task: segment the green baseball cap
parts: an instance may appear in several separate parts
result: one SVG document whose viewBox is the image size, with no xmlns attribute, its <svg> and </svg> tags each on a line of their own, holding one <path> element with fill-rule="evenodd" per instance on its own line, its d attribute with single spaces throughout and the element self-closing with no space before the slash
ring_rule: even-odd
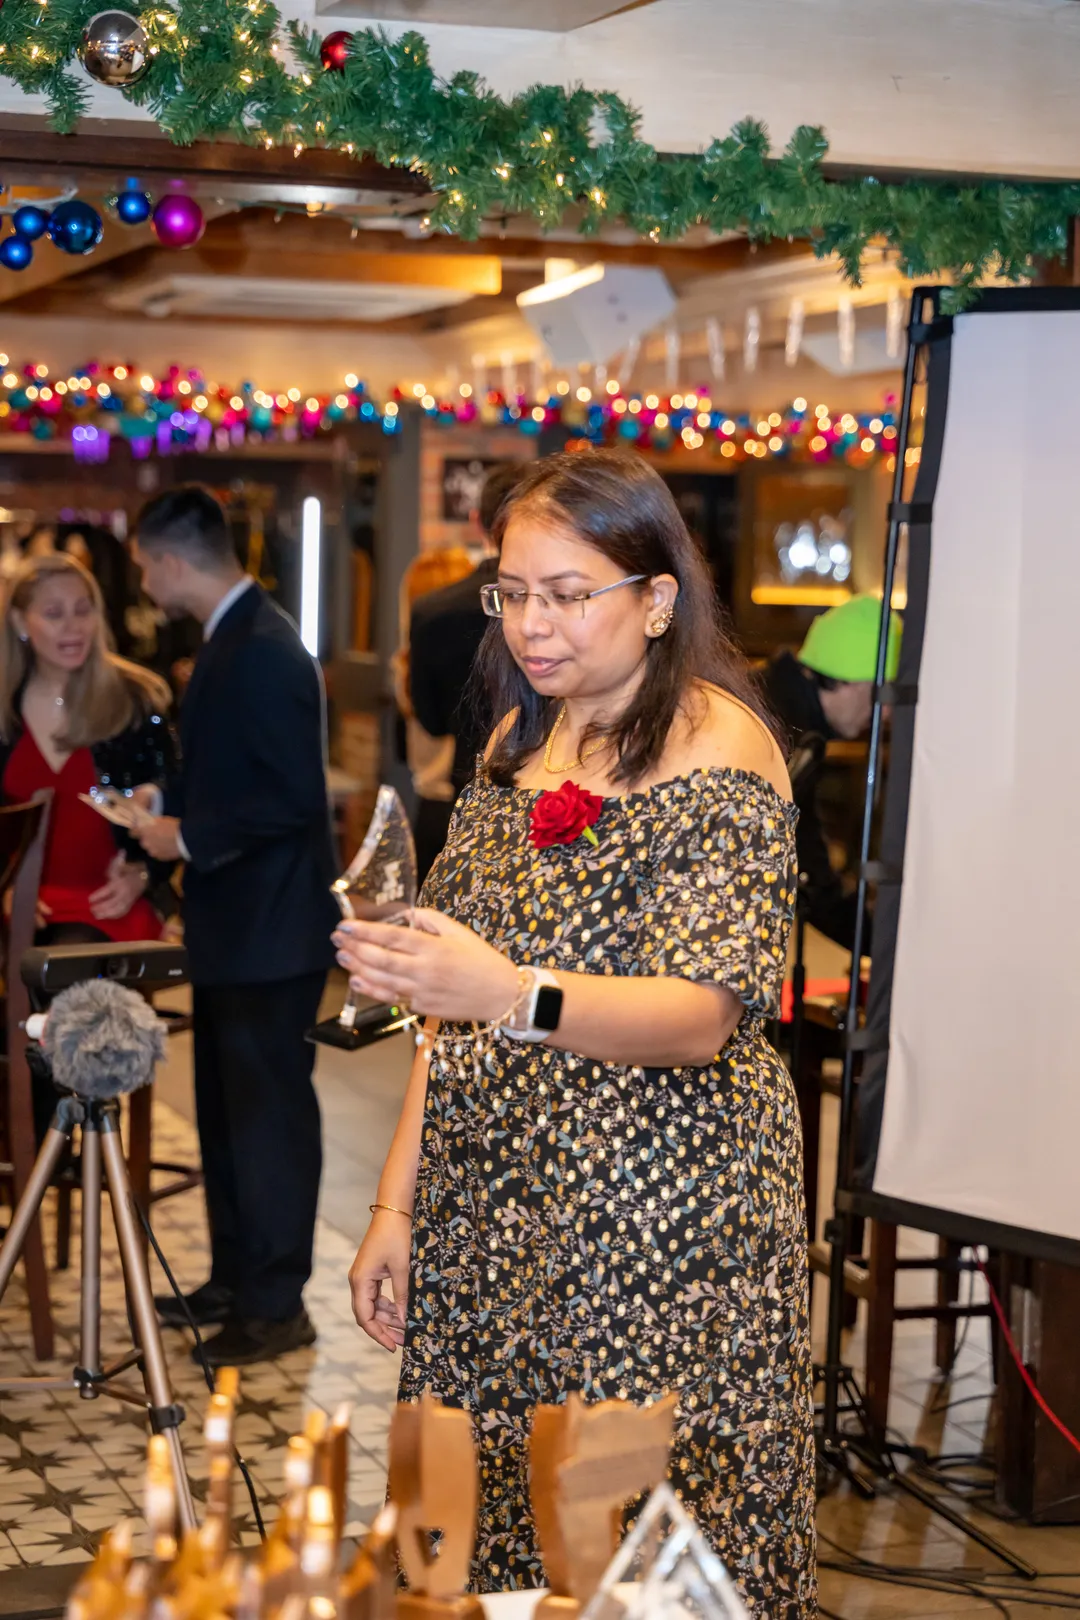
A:
<svg viewBox="0 0 1080 1620">
<path fill-rule="evenodd" d="M 820 675 L 840 682 L 871 682 L 875 679 L 882 610 L 881 598 L 863 593 L 828 611 L 814 620 L 798 655 L 799 661 Z M 885 679 L 892 681 L 896 679 L 902 633 L 902 621 L 894 610 L 891 617 Z"/>
</svg>

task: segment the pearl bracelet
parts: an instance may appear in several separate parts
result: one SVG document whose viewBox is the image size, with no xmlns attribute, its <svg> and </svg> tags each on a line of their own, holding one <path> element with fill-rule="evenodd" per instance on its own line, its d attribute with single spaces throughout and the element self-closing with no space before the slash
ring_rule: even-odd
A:
<svg viewBox="0 0 1080 1620">
<path fill-rule="evenodd" d="M 427 1045 L 430 1052 L 444 1053 L 451 1046 L 456 1056 L 461 1056 L 466 1047 L 473 1046 L 478 1057 L 485 1051 L 485 1042 L 491 1037 L 501 1032 L 503 1026 L 511 1023 L 521 1004 L 531 991 L 536 977 L 533 969 L 519 965 L 516 969 L 517 979 L 517 994 L 508 1009 L 493 1021 L 482 1024 L 473 1023 L 470 1030 L 456 1035 L 451 1039 L 440 1034 L 433 1040 L 422 1030 L 417 1033 L 416 1046 L 421 1047 Z"/>
</svg>

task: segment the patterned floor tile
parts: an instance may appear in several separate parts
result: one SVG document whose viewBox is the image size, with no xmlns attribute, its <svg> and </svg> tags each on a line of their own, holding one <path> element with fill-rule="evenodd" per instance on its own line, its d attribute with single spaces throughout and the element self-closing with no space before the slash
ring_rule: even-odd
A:
<svg viewBox="0 0 1080 1620">
<path fill-rule="evenodd" d="M 0 1572 L 31 1564 L 79 1565 L 105 1530 L 124 1518 L 131 1520 L 137 1554 L 148 1551 L 146 1530 L 139 1517 L 145 1440 L 141 1412 L 108 1401 L 82 1402 L 75 1393 L 0 1394 Z M 264 1518 L 271 1524 L 282 1493 L 284 1444 L 314 1405 L 330 1414 L 343 1399 L 351 1401 L 352 1461 L 346 1535 L 360 1538 L 383 1504 L 386 1474 L 386 1441 L 399 1361 L 362 1336 L 352 1319 L 346 1277 L 355 1242 L 320 1220 L 316 1244 L 316 1268 L 306 1299 L 320 1336 L 316 1347 L 242 1373 L 238 1442 L 250 1464 Z M 883 1493 L 875 1502 L 862 1503 L 838 1493 L 821 1504 L 821 1525 L 836 1541 L 873 1558 L 904 1549 L 903 1563 L 954 1564 L 964 1557 L 963 1544 L 940 1536 L 907 1505 Z M 921 1434 L 933 1424 L 937 1447 L 950 1434 L 965 1451 L 980 1437 L 986 1403 L 970 1403 L 945 1417 L 929 1412 L 942 1393 L 929 1382 L 931 1327 L 903 1322 L 896 1337 L 896 1423 Z M 154 1227 L 182 1288 L 192 1288 L 207 1276 L 207 1246 L 202 1197 L 191 1191 L 154 1206 Z M 850 1620 L 891 1620 L 952 1612 L 948 1598 L 929 1593 L 901 1592 L 832 1574 L 826 1581 L 826 1605 Z M 190 1355 L 190 1335 L 169 1331 L 164 1342 L 176 1396 L 189 1413 L 180 1434 L 197 1502 L 205 1497 L 206 1471 L 200 1435 L 207 1388 Z M 0 1376 L 28 1376 L 43 1370 L 33 1360 L 22 1279 L 17 1275 L 0 1307 Z M 122 1275 L 107 1217 L 102 1279 L 103 1337 L 111 1355 L 127 1348 Z M 75 1268 L 52 1277 L 59 1353 L 50 1373 L 72 1368 L 78 1356 L 78 1274 Z M 158 1101 L 155 1106 L 155 1153 L 164 1160 L 195 1162 L 196 1133 L 180 1114 Z M 990 1383 L 985 1331 L 972 1331 L 959 1359 L 949 1396 L 985 1393 Z M 1040 1538 L 1037 1556 L 1045 1568 L 1080 1568 L 1080 1533 L 1026 1532 Z M 243 1544 L 254 1545 L 258 1537 L 241 1480 L 235 1494 Z M 154 1260 L 151 1275 L 155 1291 L 165 1292 L 165 1278 Z M 46 1218 L 46 1239 L 52 1252 L 51 1218 Z M 328 1166 L 337 1145 L 327 1142 Z"/>
</svg>

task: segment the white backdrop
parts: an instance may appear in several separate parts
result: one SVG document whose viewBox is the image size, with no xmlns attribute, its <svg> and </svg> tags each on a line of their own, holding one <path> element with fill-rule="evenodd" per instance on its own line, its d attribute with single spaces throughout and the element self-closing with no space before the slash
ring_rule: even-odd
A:
<svg viewBox="0 0 1080 1620">
<path fill-rule="evenodd" d="M 917 1203 L 1080 1241 L 1080 863 L 1080 388 L 1079 312 L 970 314 L 955 320 L 946 429 L 933 521 L 929 602 L 917 708 L 909 821 L 894 976 L 889 1067 L 874 1191 Z"/>
</svg>

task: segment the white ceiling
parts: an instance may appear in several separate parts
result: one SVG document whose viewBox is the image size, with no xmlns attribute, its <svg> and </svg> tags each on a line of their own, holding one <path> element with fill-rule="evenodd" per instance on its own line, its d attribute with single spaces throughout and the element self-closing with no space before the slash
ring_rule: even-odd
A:
<svg viewBox="0 0 1080 1620">
<path fill-rule="evenodd" d="M 195 275 L 178 274 L 147 280 L 106 295 L 104 302 L 111 308 L 155 317 L 240 317 L 249 320 L 380 322 L 459 304 L 473 296 L 471 290 L 426 285 L 361 283 L 232 276 L 225 274 Z"/>
<path fill-rule="evenodd" d="M 1073 0 L 878 0 L 653 0 L 562 33 L 538 26 L 535 17 L 559 14 L 565 0 L 530 0 L 532 27 L 521 27 L 527 0 L 496 0 L 515 26 L 424 23 L 434 67 L 439 74 L 476 70 L 503 96 L 540 82 L 616 90 L 642 111 L 642 134 L 662 152 L 694 152 L 747 115 L 765 120 L 778 147 L 800 122 L 824 125 L 835 162 L 871 167 L 1076 178 L 1080 173 L 1080 6 Z M 385 0 L 335 0 L 335 13 L 317 13 L 316 0 L 281 0 L 282 15 L 318 27 L 380 26 L 395 34 L 416 22 L 387 21 Z M 109 89 L 94 87 L 91 112 L 96 117 L 136 122 L 146 116 Z M 2 82 L 0 112 L 43 112 L 42 101 Z M 466 0 L 425 0 L 428 5 L 461 5 Z M 600 0 L 575 0 L 592 13 Z"/>
<path fill-rule="evenodd" d="M 656 0 L 563 34 L 541 31 L 534 19 L 552 0 L 534 0 L 533 28 L 424 25 L 434 67 L 445 76 L 463 69 L 478 71 L 504 96 L 544 82 L 616 90 L 642 111 L 643 135 L 662 152 L 694 152 L 747 115 L 765 120 L 776 145 L 782 146 L 799 123 L 824 125 L 835 161 L 866 166 L 1076 177 L 1080 172 L 1080 6 L 1073 0 L 881 0 Z M 339 25 L 384 24 L 364 0 L 336 0 Z"/>
<path fill-rule="evenodd" d="M 361 0 L 367 15 L 374 19 L 399 22 L 418 29 L 437 24 L 527 29 L 554 32 L 563 32 L 582 27 L 618 12 L 653 3 L 657 0 Z M 316 9 L 319 15 L 336 16 L 356 13 L 356 0 L 317 0 Z"/>
</svg>

